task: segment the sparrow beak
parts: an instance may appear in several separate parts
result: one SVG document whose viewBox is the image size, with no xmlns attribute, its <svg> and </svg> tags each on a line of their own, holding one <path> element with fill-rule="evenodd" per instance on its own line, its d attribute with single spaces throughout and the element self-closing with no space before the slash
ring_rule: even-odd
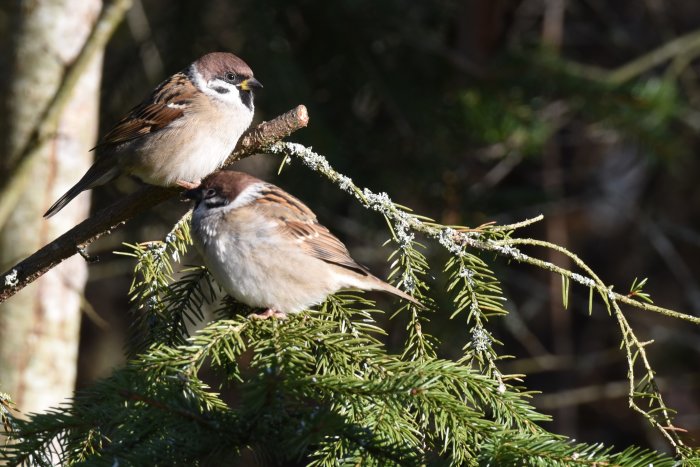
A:
<svg viewBox="0 0 700 467">
<path fill-rule="evenodd" d="M 245 91 L 250 91 L 254 88 L 263 88 L 263 86 L 257 79 L 253 78 L 248 78 L 240 83 L 238 86 L 241 89 Z"/>
<path fill-rule="evenodd" d="M 192 200 L 198 203 L 201 199 L 202 195 L 202 190 L 198 187 L 193 189 L 187 190 L 182 193 L 182 198 Z"/>
</svg>

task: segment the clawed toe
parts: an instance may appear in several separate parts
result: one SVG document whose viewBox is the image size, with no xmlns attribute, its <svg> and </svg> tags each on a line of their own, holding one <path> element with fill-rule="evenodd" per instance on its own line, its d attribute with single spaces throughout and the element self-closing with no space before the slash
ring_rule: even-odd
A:
<svg viewBox="0 0 700 467">
<path fill-rule="evenodd" d="M 175 183 L 176 185 L 188 190 L 194 189 L 200 186 L 201 182 L 201 180 L 199 180 L 195 182 L 191 182 L 183 180 L 177 180 Z"/>
<path fill-rule="evenodd" d="M 259 313 L 253 313 L 248 316 L 250 319 L 265 320 L 263 319 L 274 318 L 282 320 L 288 319 L 286 313 L 280 311 L 272 308 L 269 308 Z"/>
</svg>

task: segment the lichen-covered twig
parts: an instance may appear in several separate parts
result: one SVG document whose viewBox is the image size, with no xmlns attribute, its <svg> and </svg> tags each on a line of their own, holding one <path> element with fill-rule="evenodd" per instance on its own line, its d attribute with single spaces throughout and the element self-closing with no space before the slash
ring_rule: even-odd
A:
<svg viewBox="0 0 700 467">
<path fill-rule="evenodd" d="M 140 213 L 174 196 L 182 190 L 175 188 L 166 188 L 147 186 L 103 209 L 0 275 L 0 302 L 2 302 L 64 260 L 76 253 L 83 247 Z M 301 105 L 268 122 L 264 122 L 248 131 L 241 139 L 231 157 L 227 160 L 227 164 L 265 150 L 271 144 L 308 125 L 308 114 L 305 106 Z"/>
<path fill-rule="evenodd" d="M 407 211 L 391 201 L 387 193 L 375 193 L 366 188 L 360 189 L 350 178 L 335 171 L 324 157 L 299 144 L 279 142 L 271 146 L 270 152 L 288 158 L 295 157 L 313 170 L 319 172 L 367 207 L 383 214 L 394 231 L 399 242 L 412 240 L 414 232 L 419 232 L 436 240 L 452 254 L 463 255 L 466 248 L 494 253 L 509 259 L 539 267 L 555 273 L 591 289 L 600 295 L 609 311 L 615 318 L 621 330 L 623 347 L 628 363 L 628 400 L 631 408 L 639 413 L 667 439 L 679 455 L 684 445 L 678 434 L 679 429 L 672 424 L 672 412 L 666 405 L 656 383 L 654 372 L 649 362 L 645 348 L 649 342 L 643 342 L 638 339 L 620 308 L 619 303 L 700 324 L 700 318 L 642 302 L 614 292 L 578 257 L 564 248 L 548 242 L 524 238 L 513 238 L 503 234 L 542 220 L 540 216 L 507 226 L 487 226 L 477 229 L 469 229 L 439 225 Z M 521 252 L 520 246 L 532 246 L 552 249 L 567 255 L 584 274 L 579 274 Z M 649 404 L 647 410 L 639 405 L 640 399 Z M 643 374 L 638 376 L 635 367 L 638 362 Z"/>
<path fill-rule="evenodd" d="M 279 155 L 298 158 L 313 170 L 321 173 L 335 183 L 344 191 L 348 192 L 369 208 L 379 211 L 395 222 L 406 225 L 409 229 L 439 240 L 441 244 L 451 251 L 460 251 L 465 245 L 479 250 L 493 252 L 509 259 L 539 267 L 561 275 L 585 287 L 591 287 L 604 296 L 637 308 L 688 321 L 700 325 L 700 317 L 690 315 L 642 302 L 612 291 L 610 287 L 604 284 L 582 260 L 567 250 L 554 244 L 538 240 L 509 238 L 501 241 L 486 240 L 476 231 L 463 231 L 426 221 L 417 216 L 400 209 L 394 204 L 386 193 L 374 193 L 366 188 L 362 189 L 355 185 L 350 178 L 335 171 L 324 157 L 299 144 L 285 142 L 272 145 L 269 152 Z M 589 277 L 573 272 L 548 262 L 527 255 L 521 252 L 515 245 L 528 245 L 554 249 L 570 257 Z M 489 231 L 515 230 L 543 219 L 542 215 L 510 225 L 489 227 Z"/>
</svg>

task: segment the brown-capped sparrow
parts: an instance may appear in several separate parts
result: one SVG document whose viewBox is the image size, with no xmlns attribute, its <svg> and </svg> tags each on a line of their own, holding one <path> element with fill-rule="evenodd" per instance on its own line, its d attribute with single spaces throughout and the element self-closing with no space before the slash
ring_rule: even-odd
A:
<svg viewBox="0 0 700 467">
<path fill-rule="evenodd" d="M 319 222 L 313 212 L 298 199 L 276 186 L 241 172 L 222 170 L 207 177 L 197 188 L 186 191 L 184 196 L 196 202 L 192 220 L 192 238 L 209 271 L 224 290 L 240 302 L 252 307 L 266 309 L 262 316 L 279 316 L 301 311 L 321 302 L 330 294 L 344 288 L 387 291 L 421 306 L 413 297 L 374 276 L 365 268 L 353 260 L 344 244 Z"/>
<path fill-rule="evenodd" d="M 263 86 L 254 78 L 251 68 L 238 57 L 229 53 L 216 52 L 204 55 L 186 68 L 162 82 L 147 99 L 132 109 L 101 141 L 96 148 L 101 150 L 101 154 L 83 177 L 43 214 L 48 218 L 55 214 L 81 192 L 112 180 L 123 173 L 131 174 L 150 184 L 169 187 L 180 181 L 188 182 L 197 181 L 219 168 L 232 151 L 241 135 L 251 124 L 254 112 L 253 89 Z"/>
</svg>

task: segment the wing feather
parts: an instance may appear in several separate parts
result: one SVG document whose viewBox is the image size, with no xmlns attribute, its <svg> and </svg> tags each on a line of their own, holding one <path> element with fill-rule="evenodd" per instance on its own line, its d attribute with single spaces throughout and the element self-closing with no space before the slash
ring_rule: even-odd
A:
<svg viewBox="0 0 700 467">
<path fill-rule="evenodd" d="M 366 276 L 370 272 L 363 266 L 353 260 L 344 244 L 325 227 L 318 222 L 315 215 L 308 207 L 295 197 L 273 185 L 269 185 L 261 191 L 260 196 L 256 201 L 256 208 L 266 211 L 266 214 L 278 221 L 283 234 L 296 243 L 308 254 L 323 261 L 343 267 Z"/>
<path fill-rule="evenodd" d="M 190 105 L 196 91 L 194 86 L 183 71 L 174 75 L 159 85 L 153 92 L 150 97 L 135 107 L 118 123 L 106 134 L 96 148 L 121 144 L 161 130 L 183 116 L 187 107 Z"/>
</svg>

